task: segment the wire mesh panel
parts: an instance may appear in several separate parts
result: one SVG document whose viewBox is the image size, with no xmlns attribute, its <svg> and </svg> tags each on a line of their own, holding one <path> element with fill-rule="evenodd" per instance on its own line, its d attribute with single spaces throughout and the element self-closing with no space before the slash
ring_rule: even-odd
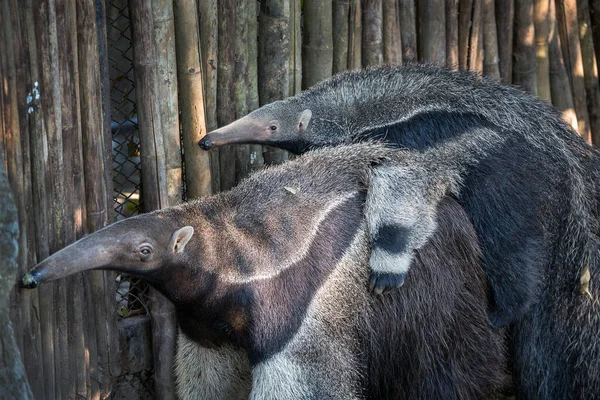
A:
<svg viewBox="0 0 600 400">
<path fill-rule="evenodd" d="M 112 154 L 113 158 L 114 199 L 115 219 L 119 220 L 141 213 L 142 200 L 140 195 L 141 183 L 140 144 L 137 120 L 132 48 L 129 13 L 127 0 L 111 0 L 106 2 L 107 35 L 111 97 Z M 116 295 L 118 316 L 123 317 L 149 313 L 148 285 L 138 278 L 122 274 L 117 274 L 117 291 Z"/>
</svg>

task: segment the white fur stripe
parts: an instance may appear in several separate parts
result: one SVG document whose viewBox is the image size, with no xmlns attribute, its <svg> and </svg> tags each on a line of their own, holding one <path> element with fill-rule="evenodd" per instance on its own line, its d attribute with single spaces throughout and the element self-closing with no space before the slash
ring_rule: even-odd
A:
<svg viewBox="0 0 600 400">
<path fill-rule="evenodd" d="M 380 248 L 376 247 L 372 251 L 370 259 L 370 265 L 373 271 L 378 272 L 401 274 L 402 273 L 407 273 L 412 262 L 413 257 L 411 253 L 405 252 L 394 254 Z"/>
<path fill-rule="evenodd" d="M 278 276 L 284 271 L 301 261 L 308 255 L 308 252 L 317 234 L 322 223 L 331 212 L 359 193 L 358 191 L 354 191 L 345 194 L 330 202 L 318 215 L 314 222 L 312 230 L 308 235 L 308 239 L 299 245 L 299 251 L 296 253 L 288 260 L 276 270 L 271 272 L 258 274 L 248 277 L 244 277 L 237 275 L 220 275 L 219 279 L 224 282 L 232 284 L 243 284 L 261 280 L 273 279 Z"/>
</svg>

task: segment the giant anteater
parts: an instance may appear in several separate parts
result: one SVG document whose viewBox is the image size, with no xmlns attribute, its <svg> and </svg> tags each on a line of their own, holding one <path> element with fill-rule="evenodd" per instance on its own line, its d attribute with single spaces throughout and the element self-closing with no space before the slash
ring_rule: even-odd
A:
<svg viewBox="0 0 600 400">
<path fill-rule="evenodd" d="M 180 206 L 123 220 L 92 234 L 49 257 L 23 277 L 23 286 L 30 287 L 88 269 L 113 269 L 143 277 L 175 304 L 180 331 L 176 368 L 179 394 L 182 399 L 220 399 L 241 398 L 249 393 L 252 399 L 479 399 L 496 392 L 503 386 L 505 362 L 504 333 L 490 324 L 486 314 L 487 294 L 475 232 L 464 210 L 449 196 L 437 203 L 437 229 L 414 257 L 415 272 L 402 290 L 383 297 L 370 296 L 367 290 L 369 249 L 363 207 L 372 164 L 399 163 L 404 153 L 376 145 L 359 144 L 312 153 L 289 163 L 254 174 L 231 191 Z"/>
</svg>

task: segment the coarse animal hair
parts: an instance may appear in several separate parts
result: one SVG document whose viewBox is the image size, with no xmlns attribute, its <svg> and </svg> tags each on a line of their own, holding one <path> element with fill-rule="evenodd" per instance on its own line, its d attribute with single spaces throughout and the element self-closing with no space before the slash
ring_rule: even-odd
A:
<svg viewBox="0 0 600 400">
<path fill-rule="evenodd" d="M 600 397 L 600 379 L 594 377 L 600 369 L 600 315 L 597 302 L 600 292 L 593 280 L 600 274 L 597 243 L 600 232 L 600 153 L 581 139 L 561 118 L 556 110 L 533 96 L 474 73 L 450 70 L 431 65 L 408 65 L 400 67 L 382 67 L 342 73 L 293 97 L 266 105 L 235 122 L 210 133 L 201 144 L 263 143 L 301 153 L 311 148 L 374 140 L 428 154 L 435 160 L 447 159 L 449 147 L 454 158 L 463 147 L 466 156 L 455 170 L 460 187 L 456 197 L 474 224 L 483 251 L 483 266 L 492 294 L 491 320 L 498 326 L 512 325 L 511 351 L 518 396 L 524 398 L 577 398 Z M 400 174 L 380 180 L 389 188 L 399 186 L 400 190 L 381 191 L 370 199 L 378 201 L 365 208 L 374 246 L 371 262 L 373 269 L 398 268 L 395 276 L 373 274 L 377 287 L 396 286 L 403 281 L 404 257 L 390 258 L 383 247 L 405 246 L 409 236 L 397 221 L 395 204 L 402 204 L 402 182 L 407 176 Z M 580 279 L 588 271 L 592 282 L 584 292 Z M 309 122 L 305 117 L 299 130 L 299 115 L 310 115 Z M 276 128 L 265 133 L 264 126 Z"/>
<path fill-rule="evenodd" d="M 22 279 L 29 286 L 87 269 L 113 269 L 143 277 L 174 303 L 180 330 L 176 368 L 178 393 L 183 400 L 248 396 L 253 399 L 388 399 L 413 398 L 478 399 L 498 392 L 505 384 L 506 355 L 503 330 L 492 327 L 486 315 L 487 295 L 476 235 L 467 216 L 455 200 L 445 195 L 435 207 L 436 230 L 413 258 L 415 272 L 402 289 L 381 297 L 370 296 L 367 287 L 370 248 L 363 208 L 374 166 L 398 165 L 406 153 L 376 144 L 358 144 L 309 153 L 291 162 L 252 174 L 231 191 L 178 206 L 126 219 L 94 233 L 45 259 Z"/>
</svg>

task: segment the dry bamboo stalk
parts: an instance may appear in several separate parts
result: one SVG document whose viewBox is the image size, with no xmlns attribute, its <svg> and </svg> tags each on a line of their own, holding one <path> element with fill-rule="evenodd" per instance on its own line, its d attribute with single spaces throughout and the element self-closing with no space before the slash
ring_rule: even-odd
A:
<svg viewBox="0 0 600 400">
<path fill-rule="evenodd" d="M 503 0 L 501 1 L 496 1 L 495 4 L 497 31 L 498 50 L 499 56 L 499 68 L 501 81 L 506 84 L 512 83 L 513 53 L 514 14 L 514 0 Z"/>
<path fill-rule="evenodd" d="M 40 84 L 39 49 L 41 45 L 35 28 L 39 13 L 34 12 L 33 0 L 25 0 L 24 15 L 27 39 L 29 44 L 30 78 L 32 83 L 30 88 L 32 97 L 29 104 L 30 136 L 31 176 L 32 198 L 34 219 L 36 223 L 35 230 L 36 256 L 37 260 L 41 260 L 49 256 L 48 237 L 49 233 L 48 210 L 45 205 L 47 196 L 46 180 L 47 166 L 46 132 L 43 123 L 39 94 Z M 53 323 L 47 302 L 52 300 L 53 291 L 48 285 L 46 288 L 42 287 L 36 292 L 38 300 L 37 305 L 34 300 L 32 306 L 39 306 L 39 313 L 35 313 L 35 319 L 40 325 L 40 339 L 36 346 L 41 355 L 41 364 L 42 381 L 40 385 L 43 389 L 42 398 L 46 398 L 46 394 L 51 395 L 55 393 L 54 356 Z"/>
<path fill-rule="evenodd" d="M 383 58 L 384 62 L 389 65 L 398 65 L 402 64 L 402 49 L 400 31 L 398 8 L 397 0 L 383 0 L 383 53 L 384 51 Z M 337 34 L 335 40 L 339 40 Z M 337 32 L 335 28 L 333 32 Z"/>
<path fill-rule="evenodd" d="M 450 68 L 455 70 L 458 69 L 458 62 L 459 58 L 458 53 L 458 0 L 446 0 L 445 12 L 446 16 L 446 65 Z"/>
<path fill-rule="evenodd" d="M 47 236 L 42 240 L 37 241 L 44 246 L 37 258 L 44 259 L 52 252 L 58 250 L 56 222 L 52 202 L 56 196 L 57 188 L 51 176 L 51 171 L 57 171 L 57 153 L 58 145 L 56 135 L 57 120 L 51 116 L 54 112 L 53 79 L 50 57 L 50 53 L 56 54 L 56 48 L 52 46 L 50 38 L 50 22 L 48 16 L 53 5 L 46 1 L 40 1 L 33 7 L 35 35 L 37 39 L 37 51 L 38 59 L 35 65 L 39 68 L 36 74 L 40 96 L 40 123 L 44 131 L 32 131 L 32 138 L 38 136 L 44 141 L 38 144 L 44 148 L 40 150 L 37 142 L 34 151 L 39 150 L 37 156 L 43 159 L 34 161 L 34 175 L 40 175 L 44 180 L 44 197 L 39 199 L 39 205 L 44 215 L 37 220 L 48 225 Z M 58 339 L 56 332 L 55 317 L 56 302 L 55 294 L 56 283 L 40 288 L 40 319 L 42 330 L 42 339 L 45 385 L 47 396 L 56 396 L 60 394 L 60 363 L 56 362 L 56 353 L 60 350 L 56 344 Z"/>
<path fill-rule="evenodd" d="M 468 64 L 470 48 L 471 25 L 472 25 L 471 21 L 473 14 L 474 0 L 461 0 L 459 3 L 458 28 L 458 64 L 459 68 L 465 70 L 468 68 Z"/>
<path fill-rule="evenodd" d="M 535 38 L 537 65 L 536 85 L 537 89 L 537 94 L 539 98 L 550 103 L 551 99 L 549 73 L 548 45 L 549 25 L 548 15 L 549 11 L 549 4 L 551 0 L 535 0 L 534 7 Z"/>
<path fill-rule="evenodd" d="M 261 83 L 259 87 L 259 98 L 261 105 L 267 104 L 276 100 L 283 99 L 289 95 L 289 48 L 290 0 L 262 0 L 260 9 L 259 32 L 258 76 Z M 268 148 L 264 153 L 265 163 L 270 164 L 277 164 L 287 160 L 287 152 L 278 149 Z"/>
<path fill-rule="evenodd" d="M 248 113 L 247 102 L 247 73 L 248 51 L 248 9 L 246 0 L 236 0 L 235 30 L 234 49 L 235 56 L 234 79 L 235 119 L 239 119 Z M 235 155 L 235 178 L 237 183 L 249 174 L 248 166 L 250 154 L 248 145 L 238 145 L 234 147 Z"/>
<path fill-rule="evenodd" d="M 556 17 L 562 52 L 566 69 L 568 74 L 573 96 L 573 100 L 578 121 L 578 133 L 589 143 L 591 143 L 590 121 L 587 109 L 587 101 L 585 89 L 583 63 L 581 55 L 581 50 L 579 38 L 579 29 L 577 19 L 577 11 L 576 0 L 556 1 Z"/>
<path fill-rule="evenodd" d="M 383 25 L 382 0 L 362 0 L 361 4 L 362 6 L 362 65 L 365 67 L 381 65 L 383 62 L 383 42 L 382 31 Z"/>
<path fill-rule="evenodd" d="M 349 31 L 348 46 L 349 50 L 348 57 L 348 69 L 360 69 L 362 66 L 362 21 L 361 0 L 352 0 L 351 5 L 349 19 Z"/>
<path fill-rule="evenodd" d="M 219 126 L 226 125 L 236 119 L 235 118 L 234 68 L 235 64 L 235 14 L 236 0 L 223 0 L 218 2 L 218 34 L 219 38 L 218 43 L 218 61 L 217 102 L 217 121 Z M 220 149 L 220 168 L 221 190 L 228 190 L 235 185 L 235 148 L 232 146 L 225 146 Z"/>
<path fill-rule="evenodd" d="M 50 171 L 63 171 L 61 95 L 59 81 L 56 9 L 54 0 L 47 0 L 45 11 L 40 9 L 40 35 L 43 45 L 41 53 L 41 69 L 42 73 L 41 94 L 41 100 L 48 143 L 48 158 Z M 66 281 L 58 281 L 53 284 L 54 296 L 52 307 L 52 312 L 54 320 L 54 357 L 55 379 L 55 398 L 62 398 L 67 395 L 69 381 L 67 328 L 68 324 L 67 314 Z M 64 177 L 61 173 L 48 173 L 48 186 L 49 191 L 48 206 L 50 213 L 50 224 L 51 234 L 49 238 L 50 252 L 52 253 L 64 247 L 64 207 L 63 203 Z"/>
<path fill-rule="evenodd" d="M 419 60 L 422 61 L 435 63 L 441 65 L 445 65 L 446 61 L 446 28 L 445 23 L 446 19 L 445 6 L 445 0 L 428 0 L 419 2 L 417 7 L 419 22 Z"/>
<path fill-rule="evenodd" d="M 574 107 L 573 99 L 567 72 L 564 64 L 556 18 L 555 2 L 550 0 L 549 11 L 549 71 L 552 102 L 554 106 L 562 112 L 563 120 L 573 127 L 575 132 L 578 128 L 578 122 Z"/>
<path fill-rule="evenodd" d="M 96 21 L 100 76 L 100 85 L 104 134 L 104 149 L 105 179 L 107 202 L 107 220 L 111 222 L 114 218 L 113 197 L 112 138 L 110 101 L 110 81 L 109 74 L 105 0 L 94 0 L 96 12 Z M 113 377 L 121 376 L 117 323 L 114 307 L 116 288 L 116 273 L 103 270 L 102 275 L 104 282 L 104 292 L 103 296 L 106 315 L 106 321 L 109 365 L 106 373 Z M 90 279 L 88 275 L 82 279 Z"/>
<path fill-rule="evenodd" d="M 325 79 L 331 76 L 333 68 L 333 43 L 332 20 L 332 5 L 331 1 L 323 0 L 304 0 L 304 22 L 303 51 L 303 87 L 308 88 Z M 366 53 L 363 48 L 363 55 Z"/>
<path fill-rule="evenodd" d="M 498 50 L 497 31 L 495 15 L 494 0 L 484 0 L 483 8 L 484 24 L 483 30 L 484 64 L 483 68 L 484 74 L 499 80 L 500 78 Z"/>
<path fill-rule="evenodd" d="M 105 141 L 104 121 L 102 115 L 102 103 L 101 80 L 98 68 L 99 60 L 95 7 L 93 3 L 85 0 L 77 0 L 77 33 L 81 117 L 82 147 L 86 188 L 86 217 L 87 231 L 92 232 L 106 226 L 109 221 L 108 187 L 104 170 L 111 167 L 106 165 L 106 152 Z M 106 308 L 107 289 L 105 285 L 105 272 L 93 272 L 89 283 L 84 279 L 84 286 L 87 286 L 93 300 L 89 307 L 94 310 L 95 330 L 89 329 L 87 346 L 93 348 L 92 335 L 95 335 L 96 354 L 90 350 L 90 377 L 92 397 L 97 397 L 95 382 L 99 384 L 99 396 L 108 395 L 112 390 L 112 378 L 110 374 L 110 358 L 111 338 L 109 318 L 117 317 Z"/>
<path fill-rule="evenodd" d="M 468 68 L 472 71 L 483 72 L 483 0 L 473 0 L 473 15 L 471 23 L 471 29 L 469 43 L 469 51 Z"/>
<path fill-rule="evenodd" d="M 248 111 L 251 112 L 259 107 L 258 82 L 258 22 L 257 18 L 258 10 L 256 0 L 249 3 L 247 18 L 248 34 L 248 46 L 247 81 L 247 96 L 246 98 Z M 249 145 L 250 152 L 248 169 L 252 171 L 262 168 L 264 164 L 262 145 Z"/>
<path fill-rule="evenodd" d="M 101 95 L 104 136 L 104 159 L 105 165 L 112 166 L 112 138 L 110 96 L 110 91 L 111 87 L 110 82 L 108 58 L 108 49 L 106 23 L 106 9 L 105 0 L 94 0 L 96 14 L 96 24 L 98 45 Z M 111 319 L 111 326 L 109 330 L 110 349 L 111 371 L 114 365 L 114 376 L 120 375 L 120 363 L 117 356 L 119 350 L 118 341 L 116 337 L 112 340 L 114 335 L 117 335 L 116 319 Z M 104 298 L 108 300 L 107 307 L 112 308 L 114 304 L 114 297 L 111 296 L 116 290 L 115 273 L 104 273 L 105 278 L 106 290 L 110 291 L 111 295 Z M 108 167 L 105 171 L 105 180 L 107 187 L 107 204 L 113 204 L 113 169 Z M 115 212 L 113 208 L 109 206 L 109 214 L 108 218 L 110 221 L 114 220 Z"/>
<path fill-rule="evenodd" d="M 22 238 L 20 242 L 20 258 L 21 268 L 27 270 L 35 265 L 35 226 L 32 191 L 29 116 L 28 110 L 31 105 L 26 101 L 20 101 L 19 106 L 19 122 L 21 135 L 23 190 L 24 198 L 28 199 L 25 203 L 24 214 L 26 218 L 25 226 L 21 226 Z M 23 348 L 28 350 L 23 353 L 24 362 L 34 398 L 41 399 L 45 398 L 44 383 L 41 356 L 40 327 L 36 312 L 39 308 L 38 291 L 23 291 L 21 297 L 22 304 L 21 313 L 21 318 L 23 326 Z M 26 99 L 33 86 L 30 76 L 30 65 L 29 58 L 30 44 L 28 40 L 25 7 L 24 3 L 17 0 L 11 0 L 12 9 L 17 11 L 16 23 L 12 39 L 21 43 L 14 45 L 16 63 L 21 67 L 17 69 L 17 81 L 22 83 L 17 87 L 17 98 Z"/>
<path fill-rule="evenodd" d="M 199 198 L 212 193 L 211 181 L 210 156 L 199 148 L 198 142 L 206 133 L 205 107 L 204 102 L 203 85 L 200 62 L 197 13 L 196 15 L 197 4 L 195 0 L 174 1 L 175 27 L 175 36 L 177 48 L 177 71 L 180 103 L 183 140 L 185 154 L 187 193 L 189 199 Z"/>
<path fill-rule="evenodd" d="M 58 52 L 59 60 L 59 76 L 62 104 L 62 124 L 64 167 L 64 192 L 63 199 L 65 206 L 65 244 L 69 244 L 77 240 L 81 233 L 82 228 L 80 211 L 82 207 L 82 198 L 79 194 L 84 193 L 84 188 L 75 186 L 82 167 L 81 136 L 76 87 L 78 86 L 77 57 L 72 57 L 77 48 L 77 27 L 75 2 L 67 0 L 57 0 L 56 4 Z M 65 395 L 71 398 L 86 397 L 87 391 L 85 356 L 86 347 L 85 342 L 84 315 L 83 306 L 84 298 L 82 276 L 77 275 L 67 278 L 66 282 L 70 289 L 67 295 L 67 312 L 69 316 L 68 331 L 69 364 L 66 370 L 69 374 Z"/>
<path fill-rule="evenodd" d="M 173 6 L 173 0 L 152 0 L 152 6 L 154 26 L 154 36 L 157 66 L 158 86 L 158 92 L 161 126 L 165 151 L 166 178 L 168 202 L 170 206 L 178 204 L 182 201 L 182 167 L 179 110 L 177 84 L 177 66 L 175 49 L 176 45 Z M 190 187 L 188 183 L 188 191 Z"/>
<path fill-rule="evenodd" d="M 200 40 L 205 100 L 206 120 L 206 127 L 209 132 L 217 128 L 217 83 L 218 41 L 218 9 L 217 0 L 203 0 L 198 2 L 199 12 Z M 217 147 L 209 152 L 210 156 L 212 189 L 214 193 L 220 191 L 220 152 Z M 252 0 L 251 5 L 256 6 Z"/>
<path fill-rule="evenodd" d="M 584 81 L 590 122 L 591 140 L 593 144 L 600 145 L 600 93 L 598 77 L 598 70 L 591 29 L 591 21 L 588 0 L 577 0 L 577 9 L 580 39 L 581 51 L 584 73 Z"/>
<path fill-rule="evenodd" d="M 412 63 L 418 60 L 417 42 L 416 19 L 415 1 L 411 0 L 399 0 L 400 28 L 401 33 L 402 57 L 404 63 Z"/>
<path fill-rule="evenodd" d="M 589 5 L 591 11 L 590 15 L 592 24 L 593 40 L 595 50 L 596 60 L 600 59 L 600 0 L 590 0 Z"/>
<path fill-rule="evenodd" d="M 290 96 L 299 93 L 302 89 L 302 19 L 301 0 L 290 0 L 290 50 L 289 73 L 289 82 L 290 86 L 289 91 Z"/>
<path fill-rule="evenodd" d="M 158 82 L 155 49 L 155 42 L 153 36 L 153 17 L 150 3 L 144 0 L 129 0 L 135 74 L 135 81 L 140 139 L 144 209 L 147 211 L 159 209 L 168 206 L 168 201 L 164 147 L 158 103 Z M 173 305 L 156 290 L 150 289 L 152 325 L 152 340 L 154 360 L 155 392 L 158 399 L 175 399 L 173 370 L 176 330 Z M 180 3 L 173 5 L 176 19 L 176 39 L 178 40 L 179 9 Z M 196 20 L 196 4 L 192 2 L 192 6 L 186 11 Z M 184 92 L 180 90 L 182 97 L 181 106 L 185 107 Z M 195 72 L 200 76 L 199 64 Z M 197 29 L 190 29 L 190 33 L 197 32 Z M 199 44 L 195 43 L 197 53 Z"/>
<path fill-rule="evenodd" d="M 81 117 L 82 147 L 86 187 L 86 223 L 88 232 L 92 232 L 106 226 L 109 221 L 108 187 L 105 173 L 107 156 L 106 152 L 105 141 L 104 122 L 102 116 L 101 80 L 98 69 L 99 59 L 95 8 L 93 3 L 83 0 L 77 0 L 77 36 Z M 111 339 L 109 319 L 117 317 L 106 308 L 106 292 L 104 272 L 93 272 L 88 282 L 84 277 L 84 283 L 93 300 L 89 307 L 94 316 L 95 329 L 88 329 L 88 340 L 86 344 L 90 349 L 90 371 L 91 395 L 94 399 L 112 392 L 112 379 L 110 373 L 110 357 Z M 93 351 L 94 344 L 97 349 Z M 95 337 L 95 343 L 91 342 Z"/>
<path fill-rule="evenodd" d="M 350 0 L 333 0 L 333 30 L 336 38 L 333 42 L 333 74 L 344 71 L 348 69 L 349 37 Z"/>
<path fill-rule="evenodd" d="M 513 84 L 520 86 L 522 90 L 527 91 L 535 95 L 537 90 L 536 87 L 536 78 L 537 62 L 535 52 L 535 34 L 533 12 L 534 9 L 533 0 L 515 0 L 515 33 L 513 75 Z"/>
</svg>

